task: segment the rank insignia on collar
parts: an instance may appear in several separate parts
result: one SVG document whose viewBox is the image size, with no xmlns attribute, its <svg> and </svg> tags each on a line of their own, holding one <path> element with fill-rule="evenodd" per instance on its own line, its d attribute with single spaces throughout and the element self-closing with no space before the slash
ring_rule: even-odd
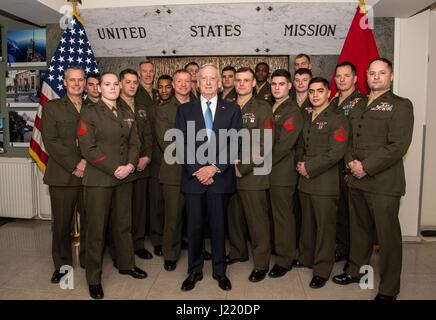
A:
<svg viewBox="0 0 436 320">
<path fill-rule="evenodd" d="M 388 102 L 380 102 L 379 104 L 371 108 L 370 110 L 375 111 L 392 111 L 393 107 L 393 105 Z"/>
<path fill-rule="evenodd" d="M 316 124 L 317 125 L 319 130 L 321 130 L 325 127 L 324 126 L 328 124 L 327 121 L 317 121 Z"/>
</svg>

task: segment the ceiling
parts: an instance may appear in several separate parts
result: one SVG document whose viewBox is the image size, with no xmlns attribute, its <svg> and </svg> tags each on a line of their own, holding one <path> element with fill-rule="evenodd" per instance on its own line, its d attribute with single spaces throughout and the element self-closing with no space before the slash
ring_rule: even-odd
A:
<svg viewBox="0 0 436 320">
<path fill-rule="evenodd" d="M 18 19 L 22 19 L 36 25 L 42 26 L 48 23 L 56 23 L 61 19 L 62 15 L 58 10 L 68 2 L 65 0 L 0 0 L 0 22 L 14 20 L 14 17 Z M 83 4 L 80 8 L 87 9 L 98 8 L 155 5 L 197 4 L 202 3 L 232 3 L 255 2 L 259 3 L 266 2 L 324 2 L 328 3 L 335 2 L 359 2 L 356 0 L 331 0 L 325 1 L 317 0 L 290 0 L 292 1 L 274 0 L 265 1 L 259 0 L 239 0 L 235 1 L 225 0 L 208 0 L 204 1 L 192 0 L 125 0 L 121 1 L 117 0 L 82 0 Z M 388 17 L 407 18 L 435 4 L 435 0 L 415 0 L 411 1 L 397 0 L 367 0 L 366 3 L 373 6 L 375 17 Z"/>
</svg>

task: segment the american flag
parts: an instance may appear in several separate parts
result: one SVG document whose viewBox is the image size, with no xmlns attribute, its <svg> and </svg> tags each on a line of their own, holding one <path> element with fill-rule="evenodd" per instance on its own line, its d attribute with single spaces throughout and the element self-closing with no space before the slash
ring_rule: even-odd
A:
<svg viewBox="0 0 436 320">
<path fill-rule="evenodd" d="M 98 67 L 93 52 L 91 48 L 82 22 L 79 16 L 75 14 L 72 18 L 68 27 L 63 33 L 54 55 L 51 59 L 41 91 L 37 116 L 35 120 L 35 124 L 31 141 L 30 140 L 29 154 L 37 163 L 40 168 L 44 170 L 47 164 L 48 158 L 48 154 L 44 147 L 41 135 L 41 123 L 42 109 L 45 103 L 50 100 L 63 97 L 66 93 L 63 82 L 65 70 L 70 66 L 81 66 L 85 72 L 85 76 L 91 73 L 98 73 Z"/>
</svg>

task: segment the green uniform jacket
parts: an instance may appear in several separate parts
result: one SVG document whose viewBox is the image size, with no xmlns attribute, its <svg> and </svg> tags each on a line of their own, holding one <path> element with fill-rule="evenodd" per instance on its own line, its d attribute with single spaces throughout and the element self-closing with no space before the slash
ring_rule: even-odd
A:
<svg viewBox="0 0 436 320">
<path fill-rule="evenodd" d="M 99 101 L 95 106 L 82 108 L 77 131 L 80 147 L 83 155 L 88 162 L 84 173 L 83 184 L 87 186 L 112 187 L 136 179 L 135 174 L 131 174 L 123 180 L 118 180 L 114 175 L 115 170 L 121 165 L 131 164 L 136 167 L 139 154 L 140 144 L 136 129 L 135 121 L 131 114 L 125 112 L 122 108 L 118 108 L 118 116 L 116 117 L 103 101 Z"/>
<path fill-rule="evenodd" d="M 312 106 L 308 97 L 306 99 L 301 106 L 302 107 L 299 107 L 304 121 L 307 119 L 305 118 L 309 118 L 311 119 Z"/>
<path fill-rule="evenodd" d="M 257 97 L 258 99 L 263 100 L 267 102 L 271 105 L 275 104 L 274 103 L 274 98 L 272 94 L 271 87 L 270 83 L 267 80 L 266 82 L 258 93 L 257 94 L 256 86 L 253 90 L 253 95 Z"/>
<path fill-rule="evenodd" d="M 272 112 L 270 104 L 264 101 L 257 99 L 253 96 L 245 105 L 241 110 L 243 124 L 243 128 L 250 130 L 250 136 L 249 147 L 252 154 L 253 142 L 250 140 L 253 138 L 252 131 L 254 129 L 260 130 L 260 144 L 259 148 L 262 156 L 265 158 L 264 149 L 264 134 L 265 130 L 270 130 L 272 136 Z M 269 175 L 254 175 L 253 172 L 254 167 L 262 167 L 264 163 L 256 165 L 251 157 L 251 163 L 247 164 L 238 164 L 237 166 L 243 178 L 237 178 L 237 190 L 264 190 L 269 189 Z M 247 146 L 248 142 L 244 142 L 244 146 Z M 241 152 L 239 158 L 241 161 Z"/>
<path fill-rule="evenodd" d="M 357 89 L 353 91 L 353 93 L 344 100 L 343 100 L 341 104 L 339 104 L 339 96 L 335 97 L 330 103 L 330 108 L 331 108 L 337 112 L 342 114 L 348 117 L 350 112 L 357 104 L 361 100 L 366 98 L 366 95 L 360 93 L 358 89 Z"/>
<path fill-rule="evenodd" d="M 352 130 L 352 135 L 345 159 L 346 164 L 355 159 L 361 161 L 368 175 L 359 180 L 350 175 L 349 187 L 369 192 L 396 196 L 405 195 L 405 175 L 402 157 L 406 154 L 412 140 L 414 119 L 413 106 L 410 100 L 397 96 L 390 91 L 375 99 L 367 108 L 367 99 L 360 101 L 351 112 L 349 116 Z"/>
<path fill-rule="evenodd" d="M 159 174 L 161 160 L 163 155 L 158 145 L 156 137 L 155 123 L 156 119 L 156 109 L 159 104 L 158 91 L 153 88 L 153 96 L 151 96 L 143 86 L 140 84 L 138 90 L 135 96 L 135 105 L 146 110 L 150 123 L 152 135 L 152 155 L 151 162 L 148 166 L 149 170 L 149 176 L 154 178 L 158 178 Z"/>
<path fill-rule="evenodd" d="M 146 157 L 152 158 L 152 146 L 153 140 L 151 127 L 150 122 L 146 109 L 142 105 L 135 106 L 135 110 L 134 113 L 127 103 L 120 97 L 117 102 L 117 106 L 122 109 L 126 112 L 130 114 L 135 120 L 138 136 L 140 142 L 139 157 Z M 140 172 L 136 171 L 136 176 L 138 179 L 145 178 L 149 176 L 149 166 L 148 164 L 144 171 Z"/>
<path fill-rule="evenodd" d="M 88 96 L 83 102 L 84 105 L 91 106 L 95 105 L 97 103 L 93 102 L 91 99 L 90 100 Z"/>
<path fill-rule="evenodd" d="M 164 137 L 167 130 L 175 128 L 175 123 L 177 111 L 180 104 L 177 98 L 174 96 L 165 103 L 157 107 L 156 122 L 156 134 L 158 143 L 162 153 L 172 142 L 170 141 L 164 141 Z M 176 163 L 169 165 L 171 164 L 166 163 L 164 159 L 162 159 L 159 173 L 159 177 L 160 183 L 170 185 L 180 185 L 181 181 L 182 166 Z M 175 156 L 175 149 L 173 154 Z"/>
<path fill-rule="evenodd" d="M 223 92 L 220 92 L 219 95 L 222 99 L 234 102 L 236 103 L 237 98 L 237 94 L 235 88 L 233 88 L 224 98 L 223 96 Z"/>
<path fill-rule="evenodd" d="M 297 183 L 297 173 L 295 169 L 295 154 L 297 141 L 303 125 L 303 121 L 300 109 L 294 100 L 288 98 L 274 111 L 272 118 L 274 133 L 273 132 L 274 137 L 272 161 L 272 170 L 270 176 L 270 185 L 279 186 L 295 186 Z"/>
<path fill-rule="evenodd" d="M 55 99 L 47 102 L 42 109 L 41 128 L 42 137 L 44 145 L 49 155 L 48 161 L 43 180 L 45 184 L 56 186 L 78 186 L 82 185 L 82 179 L 78 178 L 72 174 L 76 166 L 82 159 L 80 149 L 77 142 L 76 129 L 80 116 L 70 99 L 66 95 L 60 99 Z"/>
<path fill-rule="evenodd" d="M 306 118 L 298 144 L 297 159 L 305 163 L 305 167 L 310 179 L 300 176 L 298 187 L 299 190 L 309 194 L 329 196 L 335 196 L 339 195 L 339 175 L 338 162 L 343 158 L 346 151 L 349 133 L 349 125 L 346 117 L 337 113 L 330 107 L 328 107 L 317 116 L 313 122 L 310 116 Z"/>
</svg>

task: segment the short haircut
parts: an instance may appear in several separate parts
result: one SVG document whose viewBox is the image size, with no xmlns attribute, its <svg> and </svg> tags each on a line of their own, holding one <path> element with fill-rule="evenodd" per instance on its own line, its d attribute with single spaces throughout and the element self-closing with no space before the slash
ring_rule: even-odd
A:
<svg viewBox="0 0 436 320">
<path fill-rule="evenodd" d="M 289 82 L 293 81 L 291 79 L 291 75 L 289 71 L 285 69 L 276 69 L 272 74 L 271 79 L 273 79 L 275 77 L 285 77 Z"/>
<path fill-rule="evenodd" d="M 119 75 L 119 79 L 122 80 L 126 76 L 124 75 L 130 74 L 135 75 L 138 79 L 139 77 L 138 72 L 130 68 L 125 68 L 127 69 L 122 70 Z"/>
<path fill-rule="evenodd" d="M 195 62 L 193 61 L 188 63 L 184 66 L 184 69 L 187 69 L 189 66 L 194 65 L 192 66 L 197 66 L 199 68 L 201 67 Z"/>
<path fill-rule="evenodd" d="M 173 74 L 172 79 L 173 80 L 177 74 L 188 74 L 191 78 L 191 76 L 190 72 L 185 69 L 180 69 L 176 70 Z"/>
<path fill-rule="evenodd" d="M 270 68 L 269 65 L 265 62 L 260 62 L 256 65 L 255 70 L 261 65 L 263 65 L 267 67 L 267 68 L 269 72 Z"/>
<path fill-rule="evenodd" d="M 336 65 L 335 72 L 336 74 L 337 69 L 341 67 L 346 67 L 346 66 L 350 67 L 353 74 L 354 75 L 356 75 L 357 71 L 356 73 L 356 68 L 354 64 L 348 61 L 343 61 L 345 62 L 342 62 Z"/>
<path fill-rule="evenodd" d="M 369 63 L 368 68 L 369 70 L 369 66 L 374 62 L 379 61 L 383 62 L 388 65 L 388 67 L 392 73 L 393 71 L 393 65 L 391 61 L 385 58 L 381 57 L 379 58 L 377 58 L 373 60 Z"/>
<path fill-rule="evenodd" d="M 223 68 L 221 73 L 224 73 L 226 71 L 233 71 L 231 72 L 236 73 L 236 69 L 232 66 L 228 65 L 230 66 L 227 66 Z"/>
<path fill-rule="evenodd" d="M 215 64 L 211 63 L 207 63 L 203 65 L 202 65 L 199 70 L 198 73 L 200 75 L 202 70 L 206 68 L 207 67 L 211 67 L 215 69 L 216 69 L 217 76 L 220 80 L 221 76 L 221 75 L 218 68 Z"/>
<path fill-rule="evenodd" d="M 312 79 L 312 73 L 310 69 L 305 68 L 301 68 L 297 70 L 294 73 L 294 79 L 296 75 L 301 75 L 308 74 Z"/>
<path fill-rule="evenodd" d="M 67 72 L 70 70 L 78 70 L 82 71 L 82 72 L 85 76 L 85 73 L 83 69 L 84 68 L 82 68 L 79 66 L 71 66 L 67 67 L 64 73 L 64 78 L 66 78 Z"/>
<path fill-rule="evenodd" d="M 326 79 L 322 77 L 316 77 L 312 78 L 309 82 L 309 88 L 311 84 L 316 83 L 322 83 L 325 88 L 329 90 L 329 81 Z"/>
<path fill-rule="evenodd" d="M 235 73 L 237 74 L 238 73 L 248 72 L 252 74 L 250 75 L 254 76 L 252 77 L 255 78 L 255 74 L 253 70 L 251 68 L 247 67 L 243 67 L 239 68 Z"/>
<path fill-rule="evenodd" d="M 91 73 L 86 76 L 86 80 L 88 80 L 90 78 L 94 78 L 98 80 L 99 80 L 100 76 L 98 73 Z"/>
<path fill-rule="evenodd" d="M 302 53 L 301 53 L 297 55 L 294 60 L 301 58 L 303 58 L 303 57 L 307 59 L 310 64 L 311 61 L 310 56 L 306 54 Z"/>
<path fill-rule="evenodd" d="M 141 62 L 140 60 L 139 67 L 140 67 L 144 64 L 151 64 L 154 68 L 154 63 L 149 60 L 142 60 Z"/>
<path fill-rule="evenodd" d="M 168 80 L 172 82 L 173 80 L 173 79 L 170 75 L 166 74 L 163 75 L 162 75 L 158 78 L 157 82 L 159 82 L 161 80 Z"/>
<path fill-rule="evenodd" d="M 102 82 L 103 77 L 107 75 L 111 74 L 117 77 L 117 79 L 119 79 L 117 74 L 113 72 L 107 71 L 108 72 L 104 72 L 100 75 L 99 80 L 99 84 L 103 83 Z"/>
</svg>

